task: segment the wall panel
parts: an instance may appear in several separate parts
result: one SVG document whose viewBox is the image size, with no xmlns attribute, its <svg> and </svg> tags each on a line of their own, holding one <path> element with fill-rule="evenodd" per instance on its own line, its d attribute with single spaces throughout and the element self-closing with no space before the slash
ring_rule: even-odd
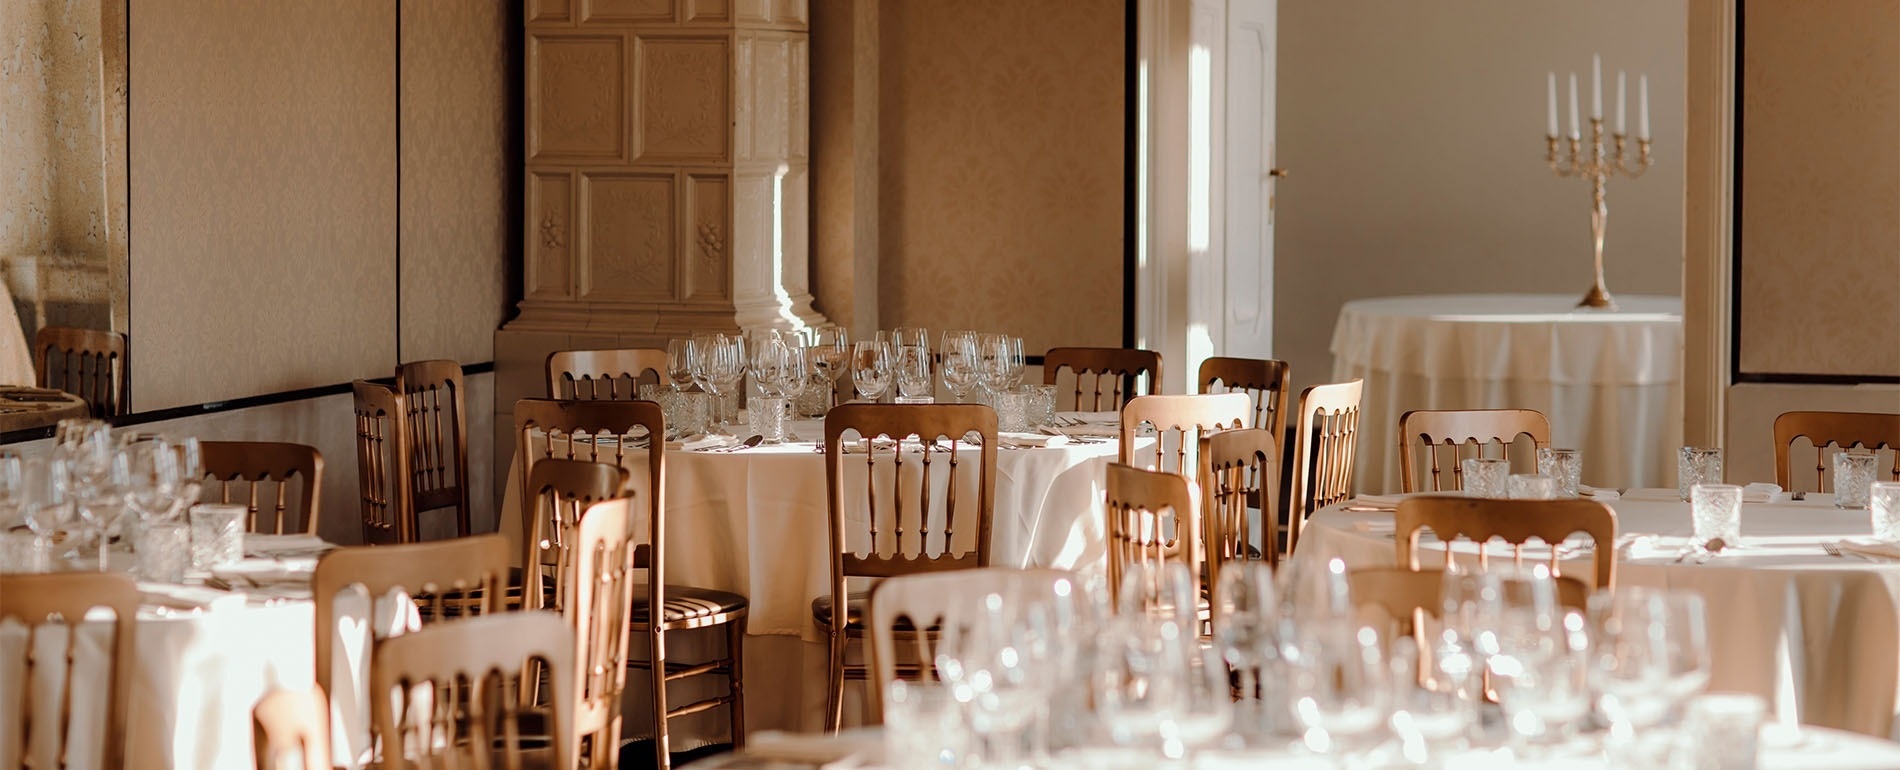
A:
<svg viewBox="0 0 1900 770">
<path fill-rule="evenodd" d="M 131 365 L 134 409 L 149 410 L 387 375 L 396 358 L 396 29 L 393 4 L 371 0 L 293 0 L 260 4 L 234 0 L 133 2 L 130 11 Z"/>
</svg>

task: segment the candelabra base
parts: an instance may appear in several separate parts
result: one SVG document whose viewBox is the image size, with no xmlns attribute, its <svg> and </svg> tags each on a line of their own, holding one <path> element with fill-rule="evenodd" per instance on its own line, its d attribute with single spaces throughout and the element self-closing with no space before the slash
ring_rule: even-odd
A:
<svg viewBox="0 0 1900 770">
<path fill-rule="evenodd" d="M 1598 309 L 1617 310 L 1617 304 L 1611 294 L 1600 284 L 1592 286 L 1579 302 L 1577 307 Z"/>
</svg>

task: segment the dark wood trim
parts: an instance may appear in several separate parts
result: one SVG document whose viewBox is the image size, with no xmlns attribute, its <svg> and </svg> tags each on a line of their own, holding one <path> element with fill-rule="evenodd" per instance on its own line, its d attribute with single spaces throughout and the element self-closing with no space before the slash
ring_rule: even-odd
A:
<svg viewBox="0 0 1900 770">
<path fill-rule="evenodd" d="M 1732 378 L 1735 383 L 1805 384 L 1840 385 L 1885 384 L 1900 384 L 1900 375 L 1852 375 L 1781 373 L 1736 372 Z"/>
<path fill-rule="evenodd" d="M 1139 156 L 1138 135 L 1139 99 L 1138 84 L 1139 52 L 1138 48 L 1139 0 L 1125 0 L 1124 67 L 1123 215 L 1122 228 L 1123 261 L 1122 304 L 1122 346 L 1129 349 L 1136 346 L 1137 332 L 1136 317 L 1138 262 L 1138 226 L 1140 214 L 1137 206 L 1139 181 L 1137 175 Z"/>
<path fill-rule="evenodd" d="M 1741 370 L 1741 338 L 1740 319 L 1741 315 L 1743 190 L 1743 90 L 1745 59 L 1745 0 L 1736 0 L 1736 14 L 1734 50 L 1734 97 L 1732 105 L 1731 230 L 1729 330 L 1729 352 L 1730 384 L 1742 382 L 1746 376 Z"/>
</svg>

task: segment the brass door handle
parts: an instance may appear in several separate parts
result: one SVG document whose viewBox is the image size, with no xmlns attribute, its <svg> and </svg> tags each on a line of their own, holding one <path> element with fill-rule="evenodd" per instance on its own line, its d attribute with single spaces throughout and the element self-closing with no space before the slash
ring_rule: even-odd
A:
<svg viewBox="0 0 1900 770">
<path fill-rule="evenodd" d="M 1290 176 L 1288 170 L 1283 168 L 1272 168 L 1267 172 L 1270 177 L 1283 178 Z"/>
</svg>

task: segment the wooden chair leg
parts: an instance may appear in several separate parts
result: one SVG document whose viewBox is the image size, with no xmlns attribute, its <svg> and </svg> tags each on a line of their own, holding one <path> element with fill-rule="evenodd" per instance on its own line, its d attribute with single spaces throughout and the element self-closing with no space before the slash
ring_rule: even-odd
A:
<svg viewBox="0 0 1900 770">
<path fill-rule="evenodd" d="M 655 612 L 654 624 L 649 632 L 649 659 L 651 663 L 652 705 L 655 721 L 655 737 L 656 767 L 662 770 L 670 770 L 670 745 L 668 728 L 664 634 L 659 626 L 659 613 Z"/>
<path fill-rule="evenodd" d="M 841 730 L 842 724 L 845 655 L 848 638 L 841 630 L 830 637 L 830 656 L 827 709 L 826 714 L 826 732 L 835 734 Z"/>
<path fill-rule="evenodd" d="M 743 648 L 747 625 L 746 617 L 742 617 L 728 625 L 728 654 L 730 662 L 729 689 L 731 700 L 729 707 L 731 738 L 734 749 L 742 749 L 745 744 L 745 723 L 743 669 Z"/>
</svg>

